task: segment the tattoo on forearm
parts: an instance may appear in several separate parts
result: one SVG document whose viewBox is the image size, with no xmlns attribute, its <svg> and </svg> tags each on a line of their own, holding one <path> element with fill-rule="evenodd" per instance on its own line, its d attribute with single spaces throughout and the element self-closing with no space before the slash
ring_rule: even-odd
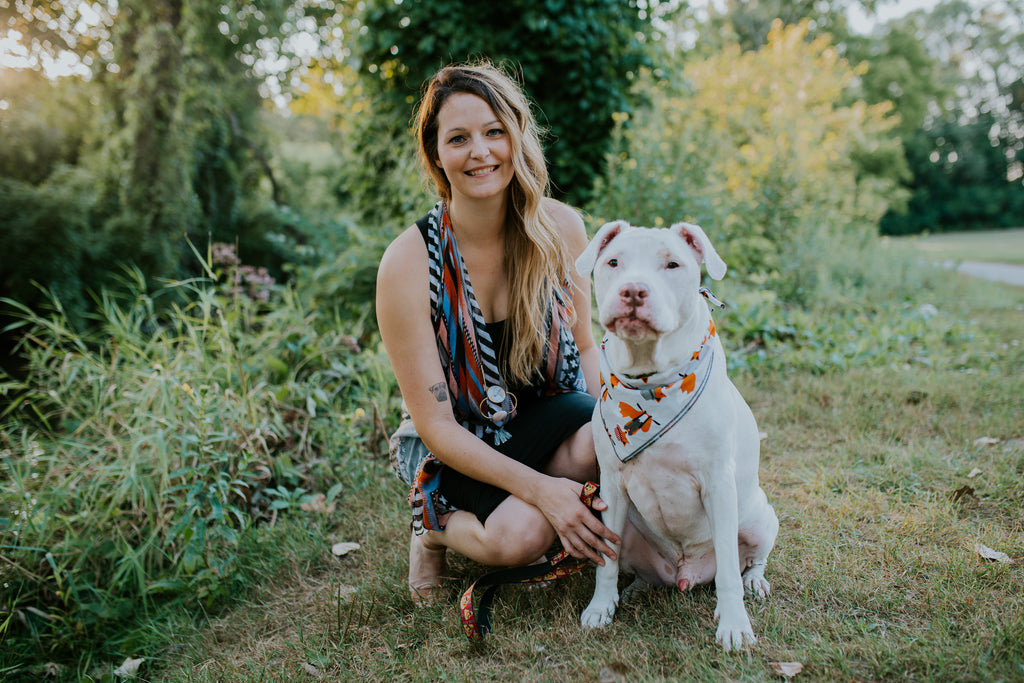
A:
<svg viewBox="0 0 1024 683">
<path fill-rule="evenodd" d="M 442 382 L 440 382 L 428 388 L 438 402 L 444 402 L 448 400 L 448 396 L 446 384 Z"/>
</svg>

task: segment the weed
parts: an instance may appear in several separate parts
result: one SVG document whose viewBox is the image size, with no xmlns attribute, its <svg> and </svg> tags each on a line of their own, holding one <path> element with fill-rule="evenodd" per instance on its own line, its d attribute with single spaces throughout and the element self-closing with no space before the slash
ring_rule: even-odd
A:
<svg viewBox="0 0 1024 683">
<path fill-rule="evenodd" d="M 242 554 L 246 539 L 259 535 L 258 526 L 275 523 L 282 512 L 295 513 L 319 490 L 329 490 L 331 504 L 338 495 L 337 474 L 348 467 L 341 440 L 372 407 L 359 401 L 388 392 L 387 382 L 377 391 L 352 391 L 351 377 L 380 378 L 378 355 L 361 352 L 351 336 L 319 329 L 294 292 L 277 291 L 282 303 L 271 308 L 260 296 L 241 296 L 233 277 L 173 283 L 150 295 L 137 271 L 127 272 L 125 295 L 100 294 L 95 330 L 84 335 L 73 330 L 56 301 L 49 315 L 38 314 L 7 300 L 19 314 L 25 372 L 21 379 L 6 378 L 3 388 L 12 399 L 5 410 L 0 453 L 0 543 L 2 547 L 0 620 L 5 646 L 0 665 L 16 671 L 16 662 L 33 660 L 80 668 L 87 659 L 116 657 L 123 643 L 165 609 L 213 610 L 248 586 L 253 562 Z"/>
</svg>

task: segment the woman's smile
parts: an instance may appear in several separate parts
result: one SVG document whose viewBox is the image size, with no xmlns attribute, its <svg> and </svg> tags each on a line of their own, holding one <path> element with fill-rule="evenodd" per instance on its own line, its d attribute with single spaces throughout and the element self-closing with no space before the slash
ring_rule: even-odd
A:
<svg viewBox="0 0 1024 683">
<path fill-rule="evenodd" d="M 451 186 L 453 198 L 474 199 L 491 198 L 505 193 L 514 174 L 511 158 L 511 139 L 504 125 L 484 99 L 470 93 L 459 93 L 448 97 L 438 114 L 438 135 L 436 163 L 444 172 Z"/>
</svg>

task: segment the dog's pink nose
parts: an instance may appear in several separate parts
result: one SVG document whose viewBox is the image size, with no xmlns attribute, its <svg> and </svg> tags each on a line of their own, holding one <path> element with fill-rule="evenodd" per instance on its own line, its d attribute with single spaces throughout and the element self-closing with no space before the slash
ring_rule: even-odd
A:
<svg viewBox="0 0 1024 683">
<path fill-rule="evenodd" d="M 623 302 L 632 307 L 638 307 L 643 305 L 649 293 L 647 286 L 641 283 L 626 283 L 620 289 L 619 295 Z"/>
</svg>

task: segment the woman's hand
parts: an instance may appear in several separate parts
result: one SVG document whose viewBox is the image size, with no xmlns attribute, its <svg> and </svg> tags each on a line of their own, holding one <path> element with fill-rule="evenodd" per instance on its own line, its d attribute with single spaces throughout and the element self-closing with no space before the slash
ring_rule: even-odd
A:
<svg viewBox="0 0 1024 683">
<path fill-rule="evenodd" d="M 613 558 L 617 555 L 609 543 L 620 544 L 622 540 L 600 521 L 581 500 L 582 484 L 566 478 L 545 477 L 545 482 L 534 502 L 552 525 L 564 548 L 574 557 L 589 559 L 602 566 L 606 564 L 603 555 Z M 593 510 L 604 511 L 608 505 L 596 496 L 593 501 Z"/>
</svg>

